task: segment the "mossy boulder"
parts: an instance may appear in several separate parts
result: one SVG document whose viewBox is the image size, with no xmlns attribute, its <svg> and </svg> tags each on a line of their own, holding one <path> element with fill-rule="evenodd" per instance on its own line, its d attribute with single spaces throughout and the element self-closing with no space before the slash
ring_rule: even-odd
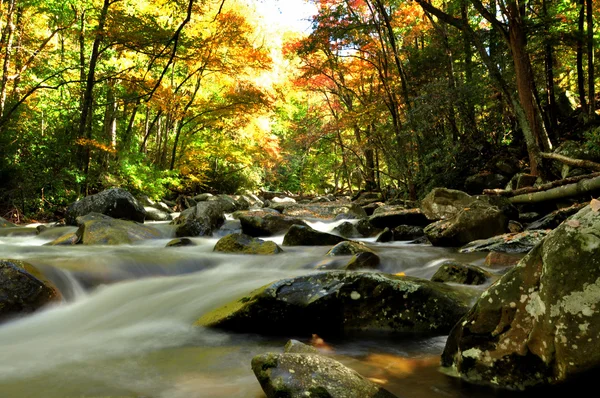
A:
<svg viewBox="0 0 600 398">
<path fill-rule="evenodd" d="M 16 225 L 12 223 L 1 217 L 0 218 L 0 228 L 15 227 L 16 227 Z"/>
<path fill-rule="evenodd" d="M 365 269 L 376 269 L 380 266 L 381 261 L 380 257 L 376 254 L 372 252 L 361 252 L 353 255 L 345 267 L 345 269 L 349 271 Z"/>
<path fill-rule="evenodd" d="M 493 275 L 489 272 L 479 267 L 450 260 L 442 263 L 436 273 L 432 276 L 431 280 L 435 282 L 440 282 L 444 283 L 448 282 L 469 285 L 480 285 L 486 283 Z"/>
<path fill-rule="evenodd" d="M 345 241 L 337 244 L 328 251 L 326 255 L 329 256 L 333 256 L 354 255 L 359 253 L 368 252 L 373 253 L 375 252 L 363 243 L 352 241 Z"/>
<path fill-rule="evenodd" d="M 114 219 L 104 215 L 96 213 L 91 213 L 84 216 L 78 217 L 76 221 L 79 225 L 78 230 L 74 233 L 68 233 L 49 243 L 50 246 L 63 245 L 81 244 L 88 245 L 111 245 L 130 244 L 142 240 L 162 238 L 162 234 L 156 229 L 150 226 L 141 224 L 131 221 Z"/>
<path fill-rule="evenodd" d="M 348 222 L 343 222 L 334 228 L 333 231 L 336 234 L 349 239 L 353 238 L 362 237 L 362 236 L 357 229 L 354 223 Z"/>
<path fill-rule="evenodd" d="M 296 225 L 292 225 L 284 237 L 283 246 L 325 246 L 334 245 L 347 240 L 344 238 L 339 236 L 318 231 L 308 226 Z"/>
<path fill-rule="evenodd" d="M 369 272 L 330 271 L 274 282 L 252 292 L 248 295 L 205 314 L 197 321 L 196 325 L 247 333 L 258 333 L 270 335 L 305 335 L 336 336 L 366 332 L 408 333 L 419 335 L 433 335 L 446 334 L 469 309 L 476 293 L 469 289 L 463 289 L 422 279 Z"/>
<path fill-rule="evenodd" d="M 200 202 L 196 205 L 185 210 L 175 219 L 170 223 L 176 226 L 176 237 L 203 236 L 209 236 L 225 222 L 224 210 L 221 206 L 221 201 L 208 201 Z"/>
<path fill-rule="evenodd" d="M 546 237 L 549 231 L 543 230 L 535 230 L 533 231 L 526 231 L 518 233 L 510 233 L 497 236 L 491 238 L 473 241 L 463 247 L 459 251 L 462 253 L 468 253 L 484 251 L 491 251 L 507 253 L 526 253 L 530 251 Z"/>
<path fill-rule="evenodd" d="M 239 219 L 243 233 L 254 237 L 271 236 L 286 232 L 292 225 L 307 225 L 303 220 L 296 218 L 285 216 L 279 213 L 275 213 L 264 211 L 250 211 L 246 212 L 239 212 L 234 215 Z"/>
<path fill-rule="evenodd" d="M 167 243 L 166 247 L 180 247 L 193 246 L 197 246 L 197 244 L 192 240 L 188 238 L 175 238 L 177 239 L 173 239 Z"/>
<path fill-rule="evenodd" d="M 60 301 L 61 295 L 57 288 L 41 274 L 41 272 L 34 266 L 28 263 L 18 260 L 0 260 L 0 321 L 16 316 L 20 314 L 33 312 L 50 303 Z"/>
<path fill-rule="evenodd" d="M 144 208 L 146 212 L 146 219 L 144 220 L 151 221 L 171 221 L 172 217 L 168 212 L 154 208 L 155 207 L 145 206 Z"/>
<path fill-rule="evenodd" d="M 101 192 L 97 194 L 88 196 L 70 205 L 67 210 L 65 219 L 66 225 L 77 225 L 76 218 L 93 212 L 103 214 L 113 218 L 129 220 L 143 223 L 146 215 L 146 211 L 141 203 L 126 190 L 119 188 L 113 188 Z"/>
<path fill-rule="evenodd" d="M 505 233 L 508 223 L 508 219 L 501 210 L 496 207 L 480 201 L 475 201 L 468 207 L 461 210 L 453 217 L 446 220 L 441 220 L 429 225 L 424 229 L 424 233 L 432 244 L 436 246 L 461 246 L 478 239 L 484 239 Z"/>
<path fill-rule="evenodd" d="M 484 293 L 473 308 L 456 326 L 449 337 L 442 358 L 442 364 L 450 373 L 470 382 L 520 390 L 534 386 L 560 383 L 576 379 L 580 382 L 585 371 L 590 371 L 587 377 L 595 378 L 600 364 L 600 346 L 597 341 L 600 330 L 600 202 L 593 202 L 553 231 L 520 262 Z"/>
<path fill-rule="evenodd" d="M 251 237 L 251 236 L 239 233 L 234 233 L 221 238 L 216 244 L 213 251 L 231 253 L 252 254 L 259 254 L 268 255 L 281 253 L 282 249 L 275 243 L 271 241 L 265 241 L 261 239 Z"/>
<path fill-rule="evenodd" d="M 321 398 L 394 398 L 395 396 L 380 386 L 372 382 L 334 359 L 314 353 L 304 353 L 286 352 L 281 354 L 269 353 L 256 356 L 252 359 L 251 366 L 267 398 L 304 398 L 308 397 Z"/>
<path fill-rule="evenodd" d="M 468 207 L 475 199 L 470 195 L 462 191 L 443 188 L 434 188 L 421 202 L 421 210 L 426 217 L 430 220 L 441 220 L 448 219 L 453 217 L 466 207 Z"/>
</svg>

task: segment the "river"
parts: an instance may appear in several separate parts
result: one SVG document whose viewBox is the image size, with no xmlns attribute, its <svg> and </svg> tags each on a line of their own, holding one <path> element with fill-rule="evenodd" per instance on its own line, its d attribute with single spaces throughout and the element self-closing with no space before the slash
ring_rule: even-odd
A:
<svg viewBox="0 0 600 398">
<path fill-rule="evenodd" d="M 279 338 L 230 333 L 191 326 L 202 314 L 269 282 L 314 272 L 316 266 L 329 267 L 332 259 L 324 256 L 329 247 L 284 247 L 285 252 L 275 256 L 257 256 L 214 253 L 212 249 L 218 238 L 193 238 L 197 246 L 164 248 L 172 233 L 168 225 L 156 223 L 166 237 L 125 246 L 43 246 L 57 236 L 57 229 L 49 229 L 37 236 L 21 228 L 0 230 L 1 258 L 25 260 L 37 266 L 63 292 L 64 302 L 0 325 L 0 397 L 80 398 L 85 397 L 190 398 L 203 397 L 258 398 L 264 395 L 250 368 L 251 357 L 270 351 L 280 352 L 288 339 L 293 338 L 309 343 L 311 336 L 287 336 Z M 487 397 L 490 391 L 464 387 L 438 371 L 438 360 L 447 336 L 424 338 L 356 338 L 324 341 L 323 351 L 381 384 L 399 397 L 416 398 L 432 398 Z M 381 245 L 366 238 L 366 243 L 376 250 L 382 259 L 382 271 L 430 279 L 443 259 L 456 259 L 482 265 L 484 254 L 458 254 L 455 250 L 396 242 Z M 337 223 L 312 222 L 312 227 L 329 232 Z M 282 236 L 270 238 L 279 243 Z"/>
</svg>

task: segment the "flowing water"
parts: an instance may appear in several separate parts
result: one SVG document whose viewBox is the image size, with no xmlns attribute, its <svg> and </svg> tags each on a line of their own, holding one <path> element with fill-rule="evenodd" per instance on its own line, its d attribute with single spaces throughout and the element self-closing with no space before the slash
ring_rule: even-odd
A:
<svg viewBox="0 0 600 398">
<path fill-rule="evenodd" d="M 245 256 L 211 252 L 217 238 L 193 238 L 197 246 L 164 248 L 172 233 L 166 224 L 156 224 L 166 237 L 126 246 L 92 246 L 52 247 L 43 245 L 68 229 L 51 228 L 36 237 L 30 229 L 1 230 L 0 241 L 1 258 L 25 260 L 37 266 L 63 293 L 64 301 L 41 311 L 0 325 L 0 397 L 41 397 L 45 398 L 106 397 L 187 398 L 204 397 L 233 397 L 254 398 L 265 397 L 250 368 L 251 357 L 270 351 L 280 352 L 289 337 L 309 343 L 311 336 L 264 337 L 246 334 L 235 334 L 192 326 L 194 321 L 203 314 L 269 282 L 315 272 L 315 267 L 331 268 L 341 259 L 324 257 L 328 247 L 284 247 L 285 253 L 275 256 Z M 357 338 L 326 341 L 322 351 L 383 385 L 399 397 L 486 397 L 490 392 L 465 388 L 438 372 L 437 364 L 447 336 L 420 339 L 394 338 Z M 444 258 L 479 264 L 483 262 L 483 254 L 461 255 L 452 250 L 404 243 L 379 244 L 366 240 L 380 255 L 384 272 L 430 278 Z M 313 222 L 311 226 L 329 232 L 336 223 Z M 282 237 L 273 237 L 274 241 L 281 242 Z"/>
</svg>

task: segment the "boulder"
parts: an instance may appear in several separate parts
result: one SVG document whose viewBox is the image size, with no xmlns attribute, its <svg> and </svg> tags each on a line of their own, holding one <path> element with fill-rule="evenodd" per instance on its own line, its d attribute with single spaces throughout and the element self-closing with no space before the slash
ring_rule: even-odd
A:
<svg viewBox="0 0 600 398">
<path fill-rule="evenodd" d="M 581 377 L 588 370 L 587 376 L 594 385 L 600 363 L 600 345 L 596 342 L 600 331 L 600 223 L 600 202 L 593 200 L 591 204 L 556 228 L 516 266 L 510 270 L 484 293 L 473 308 L 450 333 L 442 358 L 442 365 L 451 373 L 469 382 L 519 390 L 534 386 L 554 384 L 577 379 L 578 384 L 586 379 Z"/>
<path fill-rule="evenodd" d="M 0 218 L 0 228 L 15 227 L 16 227 L 16 225 L 12 223 L 1 217 Z"/>
<path fill-rule="evenodd" d="M 510 267 L 515 265 L 522 259 L 523 255 L 518 255 L 506 253 L 501 252 L 491 251 L 486 257 L 484 261 L 484 266 L 491 268 L 503 268 Z"/>
<path fill-rule="evenodd" d="M 527 187 L 533 187 L 539 177 L 529 174 L 519 173 L 514 175 L 509 182 L 505 188 L 507 190 L 515 190 Z"/>
<path fill-rule="evenodd" d="M 172 216 L 168 213 L 164 211 L 157 209 L 153 207 L 145 206 L 144 208 L 146 212 L 146 220 L 151 221 L 170 221 L 172 220 Z"/>
<path fill-rule="evenodd" d="M 394 240 L 394 236 L 393 231 L 386 227 L 377 238 L 375 242 L 381 243 L 390 242 Z"/>
<path fill-rule="evenodd" d="M 78 238 L 76 243 L 87 245 L 109 245 L 130 244 L 142 240 L 162 238 L 162 234 L 156 229 L 150 226 L 137 223 L 130 221 L 111 218 L 94 212 L 82 217 L 78 217 L 77 221 L 79 227 L 75 234 Z M 52 245 L 66 244 L 65 240 L 69 241 L 72 238 L 70 233 L 50 243 Z"/>
<path fill-rule="evenodd" d="M 37 268 L 30 264 L 19 260 L 0 260 L 0 320 L 5 320 L 20 314 L 33 312 L 50 303 L 61 301 L 62 296 L 56 287 L 41 274 Z"/>
<path fill-rule="evenodd" d="M 374 214 L 375 210 L 380 207 L 384 205 L 382 202 L 375 202 L 362 206 L 361 206 L 367 215 L 369 216 L 373 214 Z"/>
<path fill-rule="evenodd" d="M 447 333 L 468 310 L 476 292 L 422 279 L 369 272 L 328 271 L 274 282 L 252 292 L 248 295 L 203 315 L 195 324 L 200 326 L 213 327 L 244 333 L 258 333 L 272 335 L 308 335 L 316 333 L 321 336 L 337 336 L 351 333 L 372 332 L 405 333 L 433 335 Z"/>
<path fill-rule="evenodd" d="M 286 246 L 322 246 L 335 245 L 346 240 L 345 238 L 338 236 L 318 231 L 308 226 L 298 225 L 292 225 L 284 236 L 283 245 Z"/>
<path fill-rule="evenodd" d="M 461 246 L 472 241 L 480 239 L 485 239 L 497 235 L 502 234 L 506 231 L 508 220 L 501 210 L 496 207 L 477 200 L 469 205 L 471 206 L 463 209 L 452 218 L 445 220 L 441 220 L 429 225 L 424 229 L 424 233 L 432 244 L 436 246 Z"/>
<path fill-rule="evenodd" d="M 129 220 L 143 223 L 146 216 L 146 211 L 143 205 L 139 202 L 126 190 L 119 188 L 113 188 L 101 192 L 97 194 L 88 196 L 70 205 L 66 212 L 65 221 L 67 225 L 76 225 L 76 218 L 93 212 L 103 214 L 113 218 Z"/>
<path fill-rule="evenodd" d="M 362 252 L 356 254 L 352 256 L 345 268 L 345 269 L 350 271 L 362 269 L 377 269 L 379 266 L 381 261 L 379 256 L 372 252 Z"/>
<path fill-rule="evenodd" d="M 510 177 L 501 174 L 488 172 L 482 172 L 475 175 L 467 177 L 465 181 L 465 192 L 472 194 L 478 194 L 482 193 L 486 189 L 493 189 L 504 188 L 510 180 Z"/>
<path fill-rule="evenodd" d="M 427 226 L 430 222 L 425 215 L 420 209 L 410 209 L 408 210 L 400 210 L 375 214 L 369 217 L 369 223 L 376 228 L 383 229 L 387 227 L 391 229 L 401 225 Z"/>
<path fill-rule="evenodd" d="M 251 366 L 267 398 L 304 398 L 308 397 L 353 398 L 394 398 L 395 396 L 383 388 L 372 382 L 334 359 L 314 353 L 306 352 L 285 352 L 281 354 L 271 353 L 256 356 L 252 359 Z"/>
<path fill-rule="evenodd" d="M 368 218 L 364 218 L 364 219 L 359 220 L 356 225 L 355 224 L 357 230 L 362 236 L 367 237 L 372 237 L 378 234 L 382 231 L 383 228 L 378 228 L 372 225 L 369 219 Z"/>
<path fill-rule="evenodd" d="M 263 211 L 250 211 L 248 212 L 236 212 L 234 216 L 240 220 L 241 224 L 242 232 L 248 235 L 256 237 L 263 236 L 272 236 L 286 232 L 292 225 L 299 225 L 308 226 L 303 220 L 296 218 L 284 216 L 279 213 L 274 213 Z"/>
<path fill-rule="evenodd" d="M 421 202 L 421 210 L 429 220 L 442 220 L 452 218 L 465 208 L 469 206 L 475 199 L 468 194 L 462 191 L 443 188 L 434 188 Z"/>
<path fill-rule="evenodd" d="M 342 219 L 336 217 L 344 217 L 344 219 L 359 219 L 367 217 L 366 212 L 358 204 L 342 201 L 336 201 L 334 202 L 328 202 L 304 204 L 295 204 L 284 206 L 281 209 L 282 214 L 292 217 L 301 218 L 334 219 Z"/>
<path fill-rule="evenodd" d="M 231 253 L 252 254 L 261 254 L 268 255 L 281 253 L 282 249 L 275 243 L 271 241 L 266 241 L 243 234 L 239 233 L 234 233 L 221 238 L 216 244 L 213 251 Z"/>
<path fill-rule="evenodd" d="M 529 224 L 526 229 L 527 230 L 553 229 L 557 227 L 565 220 L 569 217 L 575 214 L 583 208 L 585 207 L 585 204 L 576 204 L 569 207 L 556 210 L 537 220 Z"/>
<path fill-rule="evenodd" d="M 479 267 L 454 261 L 449 260 L 442 263 L 436 273 L 432 276 L 431 280 L 435 282 L 440 282 L 444 283 L 448 282 L 469 285 L 480 285 L 486 283 L 493 275 Z"/>
<path fill-rule="evenodd" d="M 580 142 L 567 140 L 561 143 L 560 146 L 555 149 L 554 153 L 571 158 L 591 161 L 596 163 L 600 162 L 600 155 L 597 150 L 592 150 L 581 144 Z M 550 162 L 555 173 L 563 178 L 563 179 L 580 175 L 587 174 L 587 170 L 579 168 L 575 166 L 565 164 L 557 160 L 552 160 Z"/>
<path fill-rule="evenodd" d="M 422 227 L 417 226 L 405 225 L 401 225 L 393 229 L 393 240 L 396 241 L 414 240 L 424 236 L 424 232 Z"/>
<path fill-rule="evenodd" d="M 198 246 L 195 242 L 188 238 L 177 238 L 172 240 L 167 243 L 166 247 L 177 247 L 194 246 Z"/>
<path fill-rule="evenodd" d="M 527 253 L 547 236 L 548 231 L 544 230 L 534 230 L 532 231 L 526 231 L 518 233 L 510 233 L 497 236 L 491 238 L 473 241 L 463 247 L 459 251 L 462 253 L 468 253 L 484 251 L 490 251 L 508 253 Z"/>
<path fill-rule="evenodd" d="M 360 253 L 367 252 L 374 253 L 374 251 L 364 244 L 359 242 L 349 241 L 345 241 L 337 244 L 328 251 L 326 255 L 329 256 L 333 256 L 354 255 Z"/>
<path fill-rule="evenodd" d="M 341 236 L 345 238 L 353 238 L 362 237 L 362 236 L 358 231 L 354 223 L 348 222 L 343 222 L 334 228 L 333 231 L 336 234 Z"/>
<path fill-rule="evenodd" d="M 195 236 L 208 236 L 212 235 L 213 231 L 220 227 L 225 221 L 224 212 L 218 201 L 205 201 L 199 203 L 195 206 L 185 210 L 175 220 L 169 223 L 176 226 L 176 237 Z"/>
</svg>

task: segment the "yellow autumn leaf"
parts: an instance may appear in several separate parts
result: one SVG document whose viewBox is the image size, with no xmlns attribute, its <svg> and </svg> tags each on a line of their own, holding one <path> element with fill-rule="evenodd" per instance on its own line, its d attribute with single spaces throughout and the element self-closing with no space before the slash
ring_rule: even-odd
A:
<svg viewBox="0 0 600 398">
<path fill-rule="evenodd" d="M 600 201 L 596 199 L 592 199 L 590 203 L 591 210 L 597 213 L 599 210 L 600 212 Z"/>
</svg>

